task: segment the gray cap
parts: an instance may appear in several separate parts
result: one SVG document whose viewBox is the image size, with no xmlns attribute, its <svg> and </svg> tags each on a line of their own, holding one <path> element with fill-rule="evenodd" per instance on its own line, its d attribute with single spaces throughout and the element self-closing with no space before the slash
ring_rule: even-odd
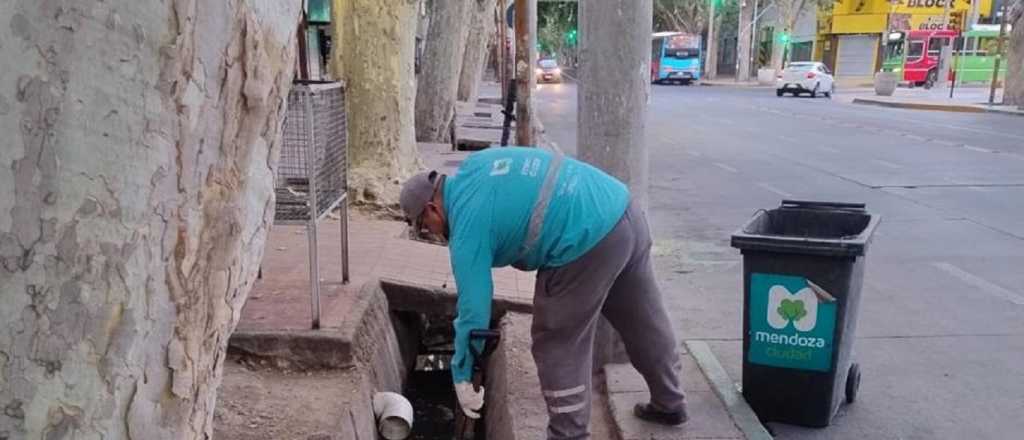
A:
<svg viewBox="0 0 1024 440">
<path fill-rule="evenodd" d="M 401 190 L 399 203 L 402 210 L 410 223 L 415 222 L 421 215 L 426 205 L 433 197 L 435 181 L 439 175 L 436 171 L 429 171 L 420 173 L 413 176 L 404 183 Z"/>
</svg>

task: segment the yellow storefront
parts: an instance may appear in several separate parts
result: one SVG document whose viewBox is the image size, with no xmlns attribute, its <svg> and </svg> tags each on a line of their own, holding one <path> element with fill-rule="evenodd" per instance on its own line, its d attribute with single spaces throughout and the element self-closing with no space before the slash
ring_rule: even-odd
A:
<svg viewBox="0 0 1024 440">
<path fill-rule="evenodd" d="M 940 30 L 943 26 L 945 1 L 950 1 L 950 29 L 960 29 L 971 8 L 969 0 L 898 0 L 894 2 L 887 0 L 841 0 L 834 3 L 831 11 L 824 11 L 819 14 L 819 31 L 816 55 L 833 69 L 837 77 L 846 80 L 869 80 L 880 66 L 879 39 L 890 30 Z M 979 0 L 978 10 L 980 17 L 987 17 L 993 0 Z"/>
</svg>

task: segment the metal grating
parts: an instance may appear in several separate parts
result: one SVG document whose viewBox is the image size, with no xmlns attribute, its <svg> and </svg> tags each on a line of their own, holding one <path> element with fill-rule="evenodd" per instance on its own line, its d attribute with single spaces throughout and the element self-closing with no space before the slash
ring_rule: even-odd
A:
<svg viewBox="0 0 1024 440">
<path fill-rule="evenodd" d="M 344 95 L 341 83 L 295 83 L 288 97 L 288 108 L 284 122 L 282 148 L 276 181 L 276 192 L 275 223 L 305 223 L 312 219 L 321 219 L 343 199 L 347 191 L 347 147 Z"/>
</svg>

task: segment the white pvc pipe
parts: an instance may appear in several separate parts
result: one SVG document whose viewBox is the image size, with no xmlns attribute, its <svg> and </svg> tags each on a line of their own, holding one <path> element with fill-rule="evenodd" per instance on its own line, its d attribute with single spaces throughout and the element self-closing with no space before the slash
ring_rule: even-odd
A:
<svg viewBox="0 0 1024 440">
<path fill-rule="evenodd" d="M 373 411 L 378 424 L 378 430 L 383 437 L 388 440 L 403 440 L 410 435 L 413 422 L 413 408 L 409 401 L 402 395 L 391 392 L 380 392 L 373 395 Z"/>
</svg>

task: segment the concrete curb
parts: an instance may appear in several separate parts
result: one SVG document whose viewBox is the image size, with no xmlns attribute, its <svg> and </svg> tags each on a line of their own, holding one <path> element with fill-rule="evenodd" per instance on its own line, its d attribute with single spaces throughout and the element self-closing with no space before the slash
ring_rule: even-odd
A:
<svg viewBox="0 0 1024 440">
<path fill-rule="evenodd" d="M 752 409 L 745 400 L 714 355 L 706 342 L 689 340 L 686 344 L 687 349 L 695 360 L 706 377 L 710 381 L 715 392 L 725 405 L 734 422 L 748 440 L 772 440 L 772 436 L 762 424 Z"/>
<path fill-rule="evenodd" d="M 718 81 L 708 82 L 703 80 L 696 83 L 700 86 L 717 87 L 749 88 L 760 88 L 767 89 L 774 88 L 774 85 L 764 85 L 757 83 L 723 82 Z"/>
<path fill-rule="evenodd" d="M 897 102 L 865 98 L 854 98 L 852 102 L 855 104 L 872 105 L 893 108 L 936 111 L 971 113 L 984 113 L 988 111 L 985 108 L 971 105 L 947 104 L 936 104 L 916 102 Z"/>
<path fill-rule="evenodd" d="M 996 108 L 989 106 L 984 106 L 985 111 L 989 113 L 1016 116 L 1024 116 L 1024 110 L 1004 109 L 1000 108 Z"/>
</svg>

